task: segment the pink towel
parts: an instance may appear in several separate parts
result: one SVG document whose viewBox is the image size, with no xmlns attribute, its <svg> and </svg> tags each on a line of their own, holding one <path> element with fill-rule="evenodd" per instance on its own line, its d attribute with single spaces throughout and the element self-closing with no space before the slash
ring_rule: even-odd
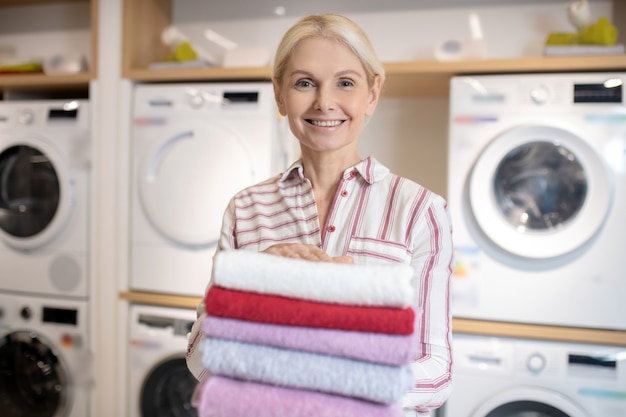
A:
<svg viewBox="0 0 626 417">
<path fill-rule="evenodd" d="M 387 307 L 356 306 L 310 301 L 266 294 L 259 294 L 245 291 L 231 290 L 214 285 L 209 290 L 205 298 L 206 313 L 210 316 L 216 316 L 267 323 L 309 327 L 393 334 L 400 335 L 409 335 L 413 333 L 414 327 L 415 312 L 411 306 L 403 309 Z"/>
<path fill-rule="evenodd" d="M 401 365 L 410 363 L 413 351 L 417 345 L 417 335 L 387 335 L 389 334 L 350 331 L 259 323 L 234 319 L 207 316 L 202 323 L 202 330 L 207 336 L 225 339 L 324 354 L 377 363 L 392 365 Z"/>
<path fill-rule="evenodd" d="M 377 404 L 346 397 L 299 389 L 289 388 L 232 379 L 226 377 L 212 376 L 198 385 L 192 399 L 192 403 L 197 409 L 199 417 L 341 417 L 355 416 L 364 417 L 403 417 L 402 407 L 398 404 L 387 405 Z"/>
</svg>

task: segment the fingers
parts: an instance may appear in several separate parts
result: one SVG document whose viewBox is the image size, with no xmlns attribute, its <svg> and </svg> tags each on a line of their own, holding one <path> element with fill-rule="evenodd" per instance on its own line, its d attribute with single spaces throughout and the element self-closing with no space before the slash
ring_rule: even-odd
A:
<svg viewBox="0 0 626 417">
<path fill-rule="evenodd" d="M 338 256 L 336 257 L 332 257 L 332 262 L 341 263 L 354 264 L 354 259 L 350 256 Z"/>
<path fill-rule="evenodd" d="M 353 259 L 348 256 L 331 257 L 315 245 L 309 244 L 288 243 L 284 244 L 277 244 L 269 247 L 262 252 L 266 253 L 281 256 L 300 259 L 315 261 L 335 262 L 342 263 L 354 263 Z"/>
</svg>

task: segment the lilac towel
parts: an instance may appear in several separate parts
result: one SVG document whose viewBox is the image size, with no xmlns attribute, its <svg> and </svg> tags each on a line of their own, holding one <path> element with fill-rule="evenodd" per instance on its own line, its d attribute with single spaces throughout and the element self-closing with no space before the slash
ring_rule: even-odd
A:
<svg viewBox="0 0 626 417">
<path fill-rule="evenodd" d="M 331 356 L 214 338 L 206 338 L 202 346 L 203 352 L 202 361 L 206 370 L 213 374 L 239 379 L 288 387 L 318 391 L 362 399 L 380 403 L 390 404 L 400 402 L 405 392 L 413 386 L 413 376 L 410 366 L 389 366 Z"/>
<path fill-rule="evenodd" d="M 202 323 L 202 330 L 207 336 L 211 337 L 251 343 L 337 356 L 359 360 L 390 365 L 402 365 L 410 363 L 414 349 L 417 344 L 416 335 L 397 335 L 352 331 L 343 331 L 331 329 L 259 323 L 235 319 L 207 316 Z"/>
<path fill-rule="evenodd" d="M 192 402 L 197 409 L 199 417 L 354 417 L 403 417 L 402 407 L 398 404 L 386 405 L 312 391 L 289 388 L 238 380 L 217 376 L 212 376 L 197 386 Z"/>
</svg>

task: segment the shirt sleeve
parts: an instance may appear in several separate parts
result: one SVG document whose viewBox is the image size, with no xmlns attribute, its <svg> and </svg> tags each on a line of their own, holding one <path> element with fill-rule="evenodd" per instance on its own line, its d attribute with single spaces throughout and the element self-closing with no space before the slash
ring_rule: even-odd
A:
<svg viewBox="0 0 626 417">
<path fill-rule="evenodd" d="M 188 337 L 188 343 L 186 355 L 186 360 L 187 366 L 191 373 L 200 381 L 209 376 L 202 363 L 202 353 L 200 347 L 205 337 L 201 331 L 201 324 L 207 316 L 203 297 L 197 307 L 197 318 L 193 325 L 190 333 Z M 234 248 L 235 244 L 234 235 L 234 207 L 234 198 L 230 203 L 224 215 L 222 223 L 221 234 L 214 256 L 221 250 L 226 249 Z M 206 295 L 211 286 L 212 280 L 210 278 L 204 293 Z"/>
<path fill-rule="evenodd" d="M 432 410 L 441 406 L 450 394 L 452 378 L 452 364 L 451 345 L 452 333 L 449 303 L 449 289 L 453 258 L 452 228 L 446 202 L 442 197 L 435 196 L 425 213 L 420 225 L 413 231 L 416 244 L 411 263 L 415 271 L 413 282 L 417 297 L 417 304 L 423 307 L 423 313 L 416 326 L 416 333 L 420 341 L 412 366 L 415 382 L 413 388 L 404 395 L 403 402 L 406 416 L 429 416 Z"/>
</svg>

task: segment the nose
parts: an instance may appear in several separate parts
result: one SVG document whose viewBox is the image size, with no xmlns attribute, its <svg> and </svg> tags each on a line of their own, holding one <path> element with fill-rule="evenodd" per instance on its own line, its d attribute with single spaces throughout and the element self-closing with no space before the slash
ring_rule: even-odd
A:
<svg viewBox="0 0 626 417">
<path fill-rule="evenodd" d="M 335 104 L 332 92 L 330 88 L 323 86 L 319 86 L 316 93 L 315 109 L 324 112 L 326 112 L 334 109 Z"/>
</svg>

